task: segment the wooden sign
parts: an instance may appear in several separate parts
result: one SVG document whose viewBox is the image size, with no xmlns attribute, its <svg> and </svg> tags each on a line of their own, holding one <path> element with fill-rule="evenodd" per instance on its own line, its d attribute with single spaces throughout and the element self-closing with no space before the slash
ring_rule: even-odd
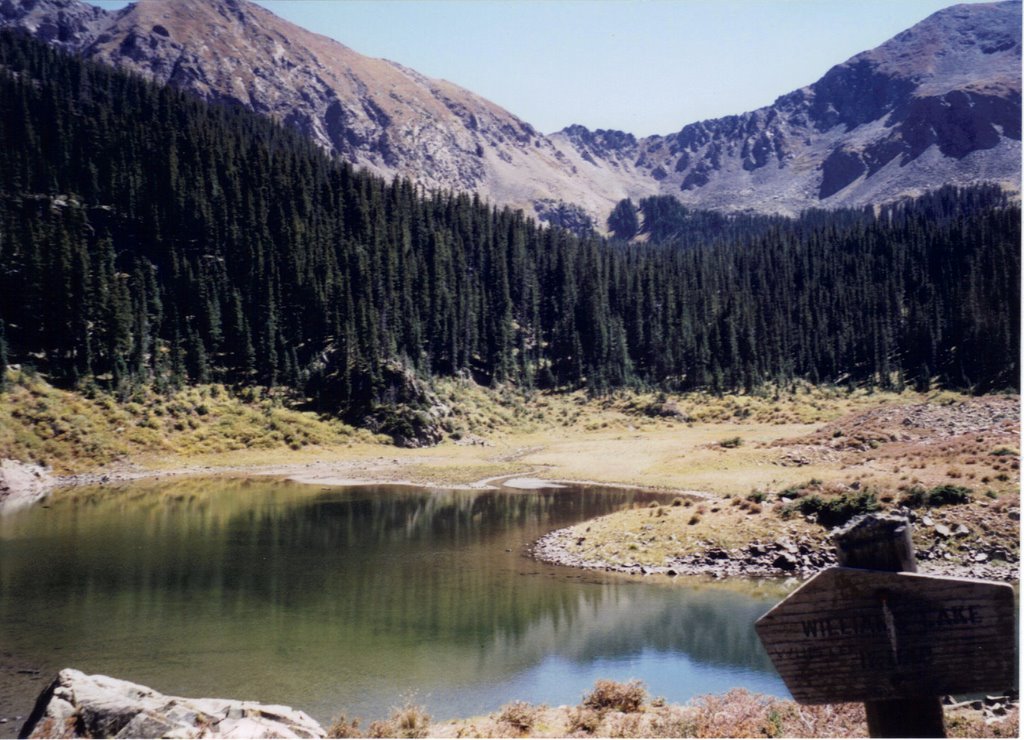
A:
<svg viewBox="0 0 1024 740">
<path fill-rule="evenodd" d="M 759 619 L 755 627 L 773 663 L 795 699 L 801 703 L 865 702 L 1006 689 L 1016 685 L 1018 664 L 1015 653 L 1016 626 L 1013 590 L 1010 585 L 992 582 L 850 568 L 830 568 L 817 575 Z"/>
</svg>

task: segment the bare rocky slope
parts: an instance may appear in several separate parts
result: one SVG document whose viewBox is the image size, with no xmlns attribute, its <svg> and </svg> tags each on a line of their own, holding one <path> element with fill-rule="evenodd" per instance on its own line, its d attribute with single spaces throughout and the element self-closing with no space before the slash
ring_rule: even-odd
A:
<svg viewBox="0 0 1024 740">
<path fill-rule="evenodd" d="M 493 202 L 522 207 L 550 221 L 577 226 L 589 215 L 601 226 L 616 200 L 668 193 L 688 204 L 711 209 L 795 213 L 807 207 L 855 206 L 887 201 L 949 183 L 997 182 L 1016 192 L 1020 186 L 1021 6 L 1019 1 L 956 6 L 935 14 L 886 43 L 833 68 L 818 82 L 779 98 L 773 105 L 749 113 L 687 125 L 675 134 L 637 139 L 628 133 L 571 127 L 547 137 L 504 109 L 447 81 L 431 79 L 397 63 L 363 56 L 337 42 L 295 26 L 247 0 L 140 0 L 119 11 L 105 11 L 77 0 L 0 0 L 0 25 L 20 27 L 62 48 L 187 89 L 209 100 L 239 103 L 298 128 L 330 151 L 385 176 L 406 175 L 426 186 L 477 192 Z"/>
<path fill-rule="evenodd" d="M 246 0 L 140 0 L 119 11 L 107 12 L 77 0 L 0 0 L 0 25 L 17 26 L 63 49 L 188 90 L 207 100 L 241 104 L 299 129 L 325 148 L 358 165 L 385 176 L 406 175 L 426 186 L 476 192 L 491 201 L 557 216 L 574 213 L 559 204 L 572 203 L 592 213 L 605 211 L 628 193 L 622 184 L 582 178 L 552 142 L 524 121 L 483 98 L 444 80 L 431 79 L 397 63 L 364 56 L 329 38 L 305 30 Z"/>
<path fill-rule="evenodd" d="M 1009 190 L 1019 192 L 1021 143 L 1021 2 L 957 5 L 936 13 L 882 45 L 832 68 L 818 82 L 778 98 L 772 105 L 745 114 L 689 124 L 676 133 L 637 140 L 627 134 L 570 127 L 550 137 L 558 146 L 570 148 L 579 156 L 572 159 L 584 177 L 601 168 L 627 179 L 658 182 L 659 193 L 672 195 L 688 205 L 719 210 L 748 210 L 794 214 L 808 207 L 863 206 L 917 194 L 941 184 L 999 183 Z"/>
</svg>

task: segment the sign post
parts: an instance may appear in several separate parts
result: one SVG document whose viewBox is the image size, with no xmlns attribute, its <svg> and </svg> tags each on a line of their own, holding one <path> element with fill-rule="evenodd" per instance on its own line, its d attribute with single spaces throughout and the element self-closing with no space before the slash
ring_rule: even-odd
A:
<svg viewBox="0 0 1024 740">
<path fill-rule="evenodd" d="M 1006 689 L 1016 681 L 1014 597 L 1010 585 L 976 580 L 917 575 L 908 522 L 895 516 L 867 515 L 832 535 L 839 552 L 839 567 L 822 571 L 758 620 L 756 630 L 781 677 L 798 703 L 815 704 L 857 701 L 865 702 L 871 737 L 946 737 L 940 695 Z"/>
</svg>

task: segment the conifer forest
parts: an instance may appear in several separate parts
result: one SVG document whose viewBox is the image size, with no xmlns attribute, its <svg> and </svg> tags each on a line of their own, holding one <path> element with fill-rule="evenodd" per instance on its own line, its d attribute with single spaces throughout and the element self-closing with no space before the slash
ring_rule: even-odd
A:
<svg viewBox="0 0 1024 740">
<path fill-rule="evenodd" d="M 31 365 L 66 387 L 163 388 L 202 382 L 289 387 L 333 411 L 386 397 L 395 363 L 428 377 L 470 373 L 477 381 L 544 388 L 586 388 L 597 394 L 625 386 L 682 390 L 747 390 L 792 380 L 986 391 L 1019 386 L 1020 212 L 997 188 L 945 189 L 876 209 L 806 212 L 800 217 L 730 216 L 689 210 L 667 197 L 619 203 L 609 224 L 616 237 L 580 236 L 489 205 L 472 195 L 426 191 L 401 178 L 388 182 L 330 158 L 298 134 L 240 108 L 209 105 L 166 87 L 62 54 L 36 41 L 5 32 L 0 42 L 0 234 L 0 362 Z"/>
</svg>

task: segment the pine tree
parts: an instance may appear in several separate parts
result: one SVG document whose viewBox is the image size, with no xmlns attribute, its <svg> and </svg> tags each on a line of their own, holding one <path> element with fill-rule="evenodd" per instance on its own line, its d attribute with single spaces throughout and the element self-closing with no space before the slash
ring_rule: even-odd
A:
<svg viewBox="0 0 1024 740">
<path fill-rule="evenodd" d="M 752 390 L 766 382 L 812 381 L 954 387 L 978 390 L 1019 386 L 1020 210 L 997 188 L 948 189 L 878 209 L 811 211 L 797 218 L 718 214 L 689 209 L 668 196 L 619 203 L 613 218 L 620 236 L 635 235 L 643 215 L 644 245 L 576 236 L 465 194 L 421 191 L 404 179 L 388 182 L 329 158 L 297 133 L 239 109 L 208 105 L 176 91 L 63 55 L 31 39 L 0 34 L 0 162 L 0 314 L 9 362 L 37 361 L 56 383 L 98 383 L 125 394 L 146 383 L 162 388 L 204 380 L 286 386 L 353 415 L 386 390 L 398 364 L 435 377 L 469 371 L 480 381 L 606 391 L 626 384 L 677 389 Z"/>
<path fill-rule="evenodd" d="M 640 229 L 639 217 L 635 204 L 628 198 L 618 202 L 609 216 L 607 222 L 609 229 L 614 237 L 624 240 L 628 240 L 636 236 Z"/>
</svg>

